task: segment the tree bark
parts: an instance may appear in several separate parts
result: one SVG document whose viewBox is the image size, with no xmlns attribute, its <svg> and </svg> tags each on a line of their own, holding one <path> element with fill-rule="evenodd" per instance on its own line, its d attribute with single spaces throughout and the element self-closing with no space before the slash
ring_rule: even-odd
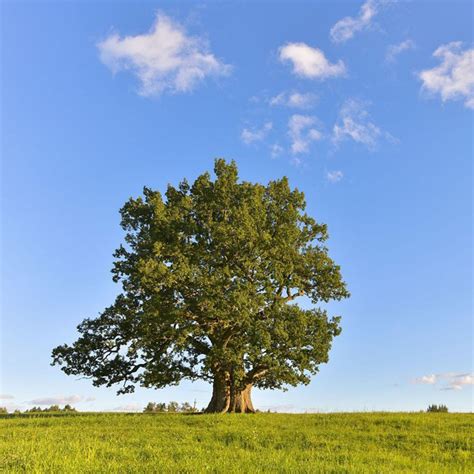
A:
<svg viewBox="0 0 474 474">
<path fill-rule="evenodd" d="M 251 398 L 251 393 L 252 385 L 250 384 L 246 385 L 244 389 L 232 387 L 228 376 L 218 376 L 214 378 L 213 387 L 213 391 L 211 400 L 205 411 L 207 413 L 255 413 Z"/>
<path fill-rule="evenodd" d="M 230 411 L 236 413 L 255 413 L 251 398 L 251 394 L 252 384 L 248 384 L 243 390 L 239 390 L 235 392 L 231 398 Z"/>
<path fill-rule="evenodd" d="M 230 390 L 229 377 L 225 374 L 223 375 L 215 375 L 213 383 L 213 391 L 211 400 L 208 406 L 205 411 L 207 413 L 225 413 L 228 411 L 230 404 Z"/>
</svg>

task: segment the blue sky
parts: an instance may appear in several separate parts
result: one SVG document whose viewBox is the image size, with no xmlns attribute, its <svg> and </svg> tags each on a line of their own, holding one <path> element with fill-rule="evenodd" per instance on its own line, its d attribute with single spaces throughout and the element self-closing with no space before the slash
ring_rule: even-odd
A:
<svg viewBox="0 0 474 474">
<path fill-rule="evenodd" d="M 242 179 L 264 182 L 287 174 L 292 185 L 305 192 L 309 213 L 329 226 L 331 255 L 339 263 L 353 297 L 329 308 L 342 316 L 343 333 L 335 341 L 330 360 L 309 386 L 253 394 L 256 407 L 283 411 L 390 410 L 421 410 L 431 403 L 445 403 L 453 411 L 472 411 L 472 110 L 474 102 L 471 2 L 369 2 L 209 2 L 205 3 L 111 2 L 2 3 L 1 149 L 2 153 L 2 244 L 1 405 L 22 408 L 41 403 L 71 403 L 82 410 L 139 409 L 149 401 L 197 401 L 198 406 L 207 405 L 211 387 L 199 382 L 157 391 L 138 389 L 135 394 L 117 397 L 114 389 L 94 388 L 90 382 L 69 377 L 49 364 L 52 347 L 76 339 L 75 327 L 84 317 L 93 317 L 112 302 L 119 289 L 111 280 L 112 253 L 122 240 L 118 210 L 130 196 L 139 196 L 144 185 L 159 189 L 211 169 L 215 156 L 236 160 Z"/>
</svg>

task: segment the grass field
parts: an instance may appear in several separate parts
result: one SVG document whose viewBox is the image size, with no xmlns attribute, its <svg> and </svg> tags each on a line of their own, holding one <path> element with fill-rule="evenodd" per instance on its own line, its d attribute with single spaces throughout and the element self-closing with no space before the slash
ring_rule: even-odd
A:
<svg viewBox="0 0 474 474">
<path fill-rule="evenodd" d="M 303 415 L 271 414 L 242 415 L 100 414 L 13 416 L 0 418 L 0 470 L 8 472 L 48 473 L 205 472 L 281 472 L 336 473 L 353 472 L 388 473 L 401 472 L 434 473 L 474 472 L 473 438 L 474 416 L 467 414 L 425 414 L 359 413 L 355 414 L 307 414 Z"/>
</svg>

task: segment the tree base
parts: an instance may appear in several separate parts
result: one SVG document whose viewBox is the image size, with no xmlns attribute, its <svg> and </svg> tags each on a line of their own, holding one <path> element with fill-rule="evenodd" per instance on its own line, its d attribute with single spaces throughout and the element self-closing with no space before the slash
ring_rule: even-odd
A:
<svg viewBox="0 0 474 474">
<path fill-rule="evenodd" d="M 205 413 L 255 413 L 251 398 L 251 392 L 252 386 L 248 385 L 244 390 L 232 393 L 228 386 L 226 386 L 215 381 L 213 387 L 213 394 L 210 402 L 205 411 Z"/>
</svg>

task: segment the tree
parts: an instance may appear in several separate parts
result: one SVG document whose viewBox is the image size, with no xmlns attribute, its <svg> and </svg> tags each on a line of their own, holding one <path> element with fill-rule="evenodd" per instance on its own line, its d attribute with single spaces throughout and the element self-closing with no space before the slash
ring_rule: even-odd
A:
<svg viewBox="0 0 474 474">
<path fill-rule="evenodd" d="M 441 404 L 439 405 L 433 404 L 428 406 L 427 411 L 428 412 L 443 413 L 447 413 L 448 411 L 448 407 L 445 405 Z"/>
<path fill-rule="evenodd" d="M 178 402 L 174 401 L 172 401 L 168 403 L 167 408 L 167 412 L 170 413 L 175 413 L 179 411 L 179 406 Z"/>
<path fill-rule="evenodd" d="M 180 405 L 179 410 L 180 412 L 185 413 L 193 413 L 197 411 L 197 409 L 189 403 L 188 402 L 184 402 Z"/>
<path fill-rule="evenodd" d="M 219 159 L 215 163 L 215 179 L 205 172 L 191 185 L 184 179 L 177 188 L 169 185 L 164 198 L 159 192 L 144 187 L 143 197 L 131 198 L 121 209 L 121 225 L 125 232 L 125 243 L 114 252 L 113 280 L 122 284 L 123 292 L 96 319 L 86 319 L 77 327 L 81 336 L 71 345 L 62 345 L 52 350 L 53 364 L 59 364 L 66 374 L 79 375 L 91 378 L 95 386 L 123 384 L 117 393 L 131 393 L 136 385 L 158 388 L 177 384 L 184 379 L 202 379 L 213 384 L 212 397 L 206 412 L 253 412 L 251 388 L 277 389 L 309 383 L 311 374 L 317 374 L 320 364 L 327 362 L 332 339 L 340 333 L 339 317 L 330 318 L 324 309 L 302 309 L 296 299 L 305 296 L 314 304 L 342 299 L 349 295 L 338 267 L 329 256 L 325 243 L 328 237 L 326 224 L 318 223 L 304 212 L 306 206 L 303 192 L 290 189 L 286 176 L 265 185 L 239 181 L 236 164 Z"/>
<path fill-rule="evenodd" d="M 149 402 L 142 412 L 147 413 L 159 413 L 166 412 L 166 404 L 164 403 L 159 403 Z"/>
</svg>

